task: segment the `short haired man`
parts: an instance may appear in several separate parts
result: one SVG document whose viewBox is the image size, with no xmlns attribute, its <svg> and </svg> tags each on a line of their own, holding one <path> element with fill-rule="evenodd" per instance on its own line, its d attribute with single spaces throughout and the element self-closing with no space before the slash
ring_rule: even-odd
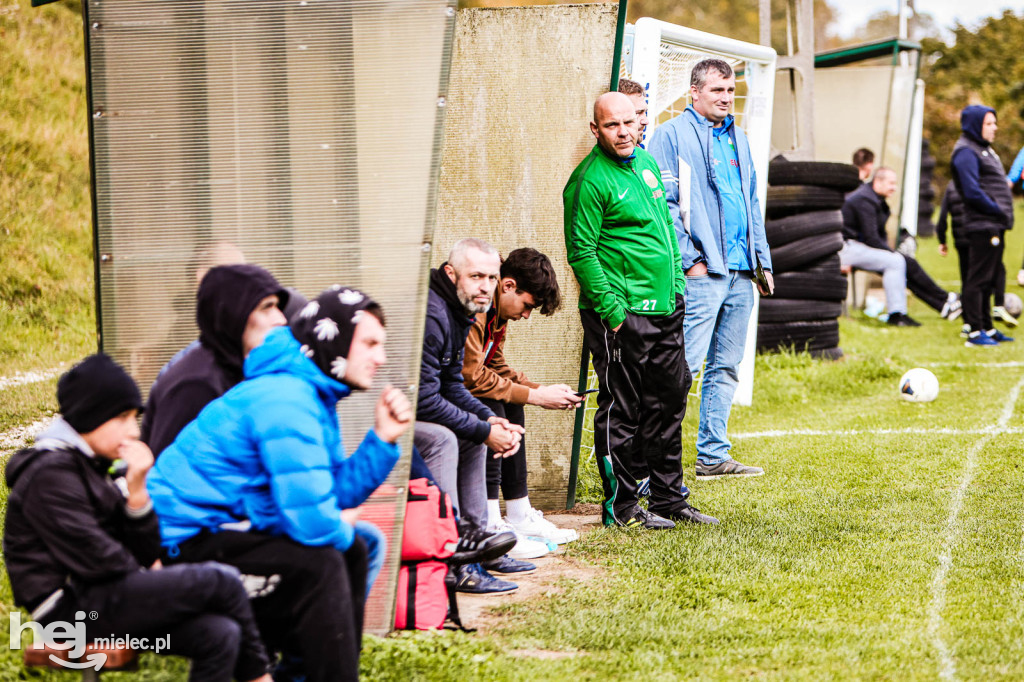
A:
<svg viewBox="0 0 1024 682">
<path fill-rule="evenodd" d="M 431 271 L 423 345 L 414 441 L 439 487 L 449 495 L 460 516 L 460 545 L 494 548 L 495 553 L 484 560 L 497 559 L 516 544 L 515 534 L 505 532 L 495 534 L 487 532 L 486 452 L 488 448 L 502 456 L 511 456 L 518 450 L 523 429 L 500 417 L 474 397 L 465 386 L 462 372 L 466 338 L 478 314 L 486 312 L 491 305 L 500 271 L 500 258 L 495 248 L 483 240 L 468 238 L 454 244 L 446 263 Z M 456 591 L 473 593 L 507 592 L 517 588 L 516 584 L 494 578 L 476 562 L 455 566 Z"/>
<path fill-rule="evenodd" d="M 594 426 L 594 448 L 604 493 L 602 516 L 603 524 L 654 529 L 674 528 L 675 522 L 718 523 L 689 505 L 682 494 L 681 429 L 691 377 L 686 363 L 683 339 L 683 294 L 686 286 L 658 167 L 651 155 L 635 146 L 636 109 L 628 97 L 620 93 L 605 93 L 596 100 L 590 129 L 597 143 L 571 175 L 563 191 L 565 241 L 568 260 L 580 285 L 579 307 L 587 343 L 600 383 Z M 649 511 L 637 504 L 637 472 L 634 462 L 646 462 L 650 477 Z"/>
<path fill-rule="evenodd" d="M 3 549 L 15 603 L 31 611 L 33 620 L 43 625 L 81 622 L 89 639 L 111 636 L 169 642 L 170 649 L 156 652 L 192 658 L 190 681 L 270 680 L 269 663 L 238 571 L 211 563 L 163 568 L 159 563 L 160 538 L 158 521 L 146 488 L 146 477 L 154 461 L 151 451 L 139 438 L 137 416 L 142 408 L 141 395 L 132 378 L 108 356 L 96 353 L 76 365 L 58 380 L 57 397 L 62 415 L 31 446 L 13 455 L 5 466 L 8 490 Z M 91 612 L 95 617 L 82 621 L 76 612 Z M 115 460 L 124 466 L 115 470 Z"/>
<path fill-rule="evenodd" d="M 755 301 L 753 280 L 758 269 L 763 269 L 767 290 L 758 284 L 762 294 L 770 296 L 773 287 L 770 256 L 757 191 L 757 180 L 746 135 L 735 123 L 731 110 L 735 94 L 735 77 L 729 64 L 719 59 L 706 59 L 696 64 L 691 73 L 691 106 L 655 131 L 649 148 L 660 166 L 686 278 L 685 334 L 687 363 L 693 372 L 703 370 L 696 467 L 697 480 L 736 476 L 760 476 L 764 470 L 740 463 L 731 457 L 727 428 L 746 340 L 748 323 Z"/>
<path fill-rule="evenodd" d="M 250 263 L 211 267 L 202 279 L 197 295 L 196 321 L 200 331 L 199 346 L 184 355 L 161 374 L 151 389 L 142 424 L 142 440 L 147 443 L 157 457 L 198 414 L 211 401 L 219 397 L 243 379 L 243 363 L 250 351 L 261 343 L 270 330 L 287 322 L 282 311 L 289 301 L 289 294 L 268 271 Z"/>
<path fill-rule="evenodd" d="M 874 172 L 875 154 L 869 149 L 861 147 L 855 151 L 852 158 L 852 164 L 857 168 L 861 182 L 867 182 L 872 176 Z"/>
<path fill-rule="evenodd" d="M 987 106 L 973 105 L 965 108 L 961 113 L 962 134 L 954 146 L 951 162 L 952 178 L 964 203 L 964 226 L 970 251 L 969 267 L 963 289 L 964 319 L 970 330 L 966 344 L 970 347 L 991 347 L 1014 340 L 995 329 L 992 323 L 990 299 L 997 287 L 995 280 L 1002 271 L 999 267 L 1005 245 L 1003 234 L 1013 226 L 1012 196 L 1001 161 L 992 146 L 998 128 L 995 110 Z"/>
<path fill-rule="evenodd" d="M 208 405 L 159 458 L 148 483 L 159 518 L 167 563 L 216 560 L 237 567 L 249 580 L 254 612 L 267 648 L 298 656 L 309 680 L 357 679 L 367 569 L 364 546 L 354 527 L 357 508 L 386 478 L 400 456 L 396 442 L 412 423 L 412 407 L 400 390 L 385 386 L 375 406 L 375 424 L 350 456 L 344 456 L 336 404 L 356 390 L 367 390 L 386 359 L 384 319 L 380 307 L 363 292 L 338 286 L 324 292 L 301 311 L 287 327 L 274 328 L 245 361 L 246 380 Z"/>
<path fill-rule="evenodd" d="M 648 117 L 649 105 L 647 99 L 647 92 L 641 84 L 633 80 L 622 78 L 618 84 L 618 92 L 626 95 L 634 103 L 637 132 L 635 139 L 636 146 L 643 147 L 644 136 L 646 128 L 648 124 Z"/>
<path fill-rule="evenodd" d="M 569 385 L 559 384 L 542 386 L 509 366 L 505 360 L 503 348 L 507 335 L 508 323 L 529 318 L 535 310 L 549 317 L 560 307 L 561 295 L 554 269 L 547 256 L 532 248 L 520 248 L 510 252 L 502 262 L 495 302 L 486 313 L 478 313 L 466 341 L 463 374 L 470 392 L 497 415 L 506 418 L 513 424 L 525 427 L 524 405 L 534 405 L 549 409 L 573 409 L 583 401 Z M 527 477 L 526 441 L 524 435 L 518 451 L 512 457 L 502 458 L 490 451 L 487 460 L 488 529 L 513 531 L 520 537 L 515 549 L 498 560 L 484 564 L 485 569 L 502 572 L 516 572 L 533 569 L 533 564 L 515 560 L 534 558 L 548 553 L 546 544 L 533 542 L 538 548 L 529 552 L 529 537 L 538 537 L 560 544 L 578 538 L 576 531 L 558 528 L 531 506 L 528 494 Z M 500 516 L 499 491 L 504 495 L 508 515 L 506 521 Z"/>
<path fill-rule="evenodd" d="M 882 273 L 889 313 L 888 323 L 897 326 L 920 326 L 906 314 L 906 287 L 910 289 L 916 296 L 939 312 L 944 319 L 954 320 L 962 313 L 958 294 L 942 289 L 932 280 L 915 259 L 894 251 L 889 245 L 885 226 L 892 212 L 885 200 L 895 193 L 897 186 L 896 172 L 882 165 L 877 168 L 871 182 L 866 183 L 848 195 L 842 207 L 844 246 L 839 255 L 842 265 Z"/>
</svg>

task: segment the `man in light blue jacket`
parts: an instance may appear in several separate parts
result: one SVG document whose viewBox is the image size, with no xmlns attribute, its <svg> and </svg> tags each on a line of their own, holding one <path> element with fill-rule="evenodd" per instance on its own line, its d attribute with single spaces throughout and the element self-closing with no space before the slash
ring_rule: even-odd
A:
<svg viewBox="0 0 1024 682">
<path fill-rule="evenodd" d="M 730 113 L 735 94 L 735 77 L 729 64 L 717 58 L 700 61 L 691 71 L 691 107 L 653 132 L 649 147 L 661 169 L 668 203 L 673 217 L 686 278 L 684 333 L 687 363 L 695 376 L 707 359 L 703 377 L 697 449 L 696 475 L 699 481 L 729 476 L 758 476 L 763 469 L 741 464 L 730 457 L 727 425 L 746 340 L 747 326 L 755 300 L 752 283 L 759 265 L 765 271 L 765 285 L 757 284 L 763 295 L 770 295 L 773 286 L 770 257 L 748 141 Z"/>
</svg>

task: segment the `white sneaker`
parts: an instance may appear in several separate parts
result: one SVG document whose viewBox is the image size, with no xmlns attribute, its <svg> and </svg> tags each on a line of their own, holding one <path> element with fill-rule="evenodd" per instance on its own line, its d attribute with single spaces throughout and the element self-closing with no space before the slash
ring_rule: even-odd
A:
<svg viewBox="0 0 1024 682">
<path fill-rule="evenodd" d="M 549 553 L 549 547 L 545 543 L 535 540 L 527 538 L 525 534 L 519 532 L 512 526 L 505 522 L 503 522 L 487 527 L 487 532 L 515 532 L 517 541 L 511 550 L 506 554 L 513 559 L 533 559 L 543 557 Z"/>
<path fill-rule="evenodd" d="M 578 539 L 578 534 L 576 530 L 559 528 L 543 517 L 543 512 L 531 508 L 525 520 L 514 523 L 506 516 L 506 520 L 514 529 L 518 535 L 539 537 L 560 544 L 564 544 Z"/>
<path fill-rule="evenodd" d="M 1017 281 L 1018 285 L 1024 287 L 1024 269 L 1020 269 L 1017 275 Z"/>
</svg>

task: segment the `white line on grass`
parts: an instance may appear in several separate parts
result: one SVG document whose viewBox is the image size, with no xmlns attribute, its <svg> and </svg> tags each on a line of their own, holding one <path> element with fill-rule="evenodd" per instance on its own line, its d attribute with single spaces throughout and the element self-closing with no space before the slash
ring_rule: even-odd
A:
<svg viewBox="0 0 1024 682">
<path fill-rule="evenodd" d="M 48 380 L 60 374 L 63 368 L 63 362 L 60 366 L 45 370 L 37 370 L 17 373 L 9 377 L 0 377 L 0 390 L 5 390 L 17 386 L 27 384 L 36 383 Z"/>
<path fill-rule="evenodd" d="M 933 577 L 931 588 L 932 599 L 928 609 L 927 633 L 938 653 L 940 661 L 940 678 L 947 680 L 956 680 L 956 666 L 948 646 L 942 635 L 943 617 L 942 613 L 946 602 L 946 584 L 947 576 L 952 564 L 952 552 L 959 539 L 960 531 L 959 517 L 967 489 L 973 480 L 977 466 L 978 455 L 997 433 L 1005 429 L 1013 414 L 1015 406 L 1024 383 L 1022 378 L 1013 388 L 1008 396 L 995 428 L 978 439 L 968 451 L 960 483 L 954 492 L 949 514 L 946 522 L 942 550 L 939 556 L 939 564 Z"/>
<path fill-rule="evenodd" d="M 47 418 L 34 422 L 26 426 L 15 427 L 0 434 L 0 454 L 4 454 L 22 448 L 28 444 L 29 439 L 33 438 L 49 425 L 51 418 Z"/>
<path fill-rule="evenodd" d="M 929 367 L 969 367 L 992 368 L 1015 368 L 1024 367 L 1024 361 L 1005 361 L 1003 362 L 981 362 L 977 363 L 967 362 L 936 362 L 926 363 L 922 366 Z"/>
<path fill-rule="evenodd" d="M 830 436 L 887 435 L 913 434 L 918 435 L 984 435 L 1017 434 L 1024 433 L 1024 427 L 991 426 L 983 428 L 971 429 L 931 428 L 906 428 L 817 430 L 811 429 L 775 430 L 730 434 L 730 438 L 737 440 L 753 438 L 771 438 L 801 436 Z"/>
</svg>

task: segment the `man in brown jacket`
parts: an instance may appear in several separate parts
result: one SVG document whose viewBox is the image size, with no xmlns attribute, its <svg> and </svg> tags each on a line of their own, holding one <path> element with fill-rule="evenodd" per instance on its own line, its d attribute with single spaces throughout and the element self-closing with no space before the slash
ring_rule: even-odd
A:
<svg viewBox="0 0 1024 682">
<path fill-rule="evenodd" d="M 494 304 L 486 313 L 479 313 L 466 341 L 463 374 L 467 388 L 496 414 L 520 426 L 525 425 L 524 405 L 535 405 L 548 409 L 575 409 L 583 400 L 566 384 L 542 386 L 508 365 L 503 354 L 508 322 L 528 318 L 536 308 L 544 315 L 552 315 L 561 304 L 560 290 L 553 267 L 545 255 L 531 248 L 521 248 L 510 252 L 502 264 Z M 488 529 L 515 530 L 519 541 L 509 554 L 484 566 L 490 571 L 517 572 L 534 569 L 534 565 L 517 559 L 535 558 L 548 552 L 546 543 L 563 543 L 576 539 L 576 531 L 558 528 L 543 518 L 543 513 L 532 508 L 528 497 L 525 440 L 524 435 L 519 451 L 511 457 L 499 458 L 489 451 L 487 459 Z M 506 501 L 507 518 L 502 520 L 499 503 L 499 488 Z"/>
</svg>

